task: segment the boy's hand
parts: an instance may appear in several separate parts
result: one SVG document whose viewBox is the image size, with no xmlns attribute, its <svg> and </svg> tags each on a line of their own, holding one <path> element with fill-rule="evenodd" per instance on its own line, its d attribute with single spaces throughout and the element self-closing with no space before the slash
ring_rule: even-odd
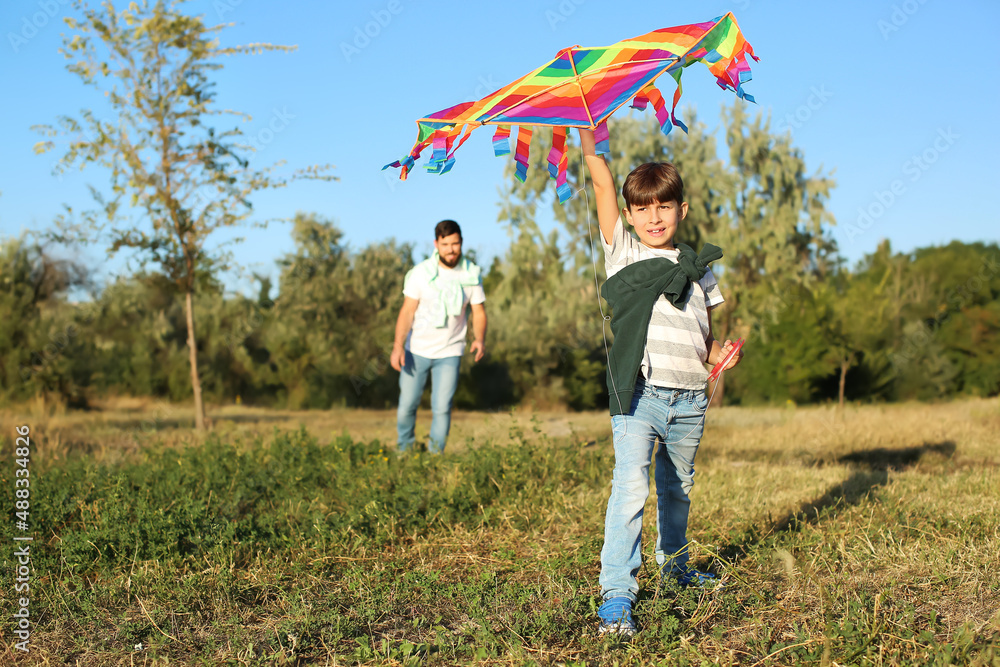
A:
<svg viewBox="0 0 1000 667">
<path fill-rule="evenodd" d="M 485 353 L 485 346 L 482 341 L 474 340 L 470 347 L 470 353 L 474 354 L 474 362 L 478 362 L 484 357 Z"/>
<path fill-rule="evenodd" d="M 737 354 L 726 364 L 722 370 L 729 370 L 738 364 L 741 360 L 744 354 L 741 348 Z M 720 359 L 724 359 L 731 351 L 735 345 L 731 340 L 727 339 L 722 347 L 720 351 Z"/>
</svg>

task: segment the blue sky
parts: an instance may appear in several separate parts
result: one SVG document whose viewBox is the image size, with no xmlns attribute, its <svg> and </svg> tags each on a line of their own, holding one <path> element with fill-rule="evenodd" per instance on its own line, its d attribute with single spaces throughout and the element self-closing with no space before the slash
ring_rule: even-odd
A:
<svg viewBox="0 0 1000 667">
<path fill-rule="evenodd" d="M 562 47 L 604 45 L 658 28 L 707 20 L 732 10 L 760 59 L 746 88 L 776 128 L 788 129 L 811 170 L 833 171 L 837 184 L 828 206 L 839 223 L 832 229 L 844 257 L 853 264 L 886 237 L 900 251 L 951 241 L 998 240 L 997 208 L 990 198 L 999 176 L 1000 134 L 996 128 L 998 94 L 992 76 L 1000 62 L 993 44 L 1000 6 L 995 0 L 936 0 L 813 2 L 738 0 L 731 2 L 641 2 L 629 0 L 522 0 L 483 4 L 405 0 L 309 1 L 193 0 L 187 11 L 204 14 L 208 23 L 234 22 L 223 34 L 224 43 L 267 42 L 298 45 L 297 51 L 227 59 L 217 79 L 219 105 L 251 114 L 243 130 L 260 140 L 259 163 L 286 160 L 291 167 L 331 163 L 339 182 L 302 184 L 255 197 L 256 220 L 291 216 L 297 211 L 311 211 L 335 220 L 354 249 L 392 237 L 417 244 L 418 257 L 430 250 L 434 223 L 447 217 L 462 223 L 466 244 L 484 258 L 503 252 L 509 240 L 497 216 L 504 158 L 493 158 L 489 130 L 478 130 L 459 152 L 454 170 L 434 176 L 417 167 L 405 183 L 381 166 L 404 155 L 415 139 L 414 118 L 490 92 L 547 61 Z M 68 0 L 9 0 L 0 5 L 0 80 L 7 95 L 0 109 L 0 233 L 45 229 L 66 203 L 79 210 L 91 205 L 86 185 L 105 186 L 108 174 L 98 168 L 52 175 L 56 154 L 34 155 L 31 148 L 39 137 L 28 128 L 92 106 L 100 111 L 101 100 L 64 69 L 60 34 L 67 31 L 60 18 L 71 10 Z M 236 259 L 255 271 L 274 272 L 274 260 L 293 249 L 288 224 L 274 222 L 265 229 L 247 229 Z M 696 64 L 685 72 L 682 106 L 716 128 L 721 106 L 733 103 L 734 95 L 718 88 L 708 71 Z M 106 262 L 102 252 L 91 248 L 81 257 L 109 274 L 126 270 L 121 261 Z M 673 82 L 660 80 L 661 87 L 669 97 Z"/>
</svg>

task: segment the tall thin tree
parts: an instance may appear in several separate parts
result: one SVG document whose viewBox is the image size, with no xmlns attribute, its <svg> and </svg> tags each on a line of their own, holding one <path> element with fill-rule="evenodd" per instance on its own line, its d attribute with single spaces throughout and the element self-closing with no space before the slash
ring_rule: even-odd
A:
<svg viewBox="0 0 1000 667">
<path fill-rule="evenodd" d="M 69 61 L 67 68 L 88 85 L 104 93 L 113 115 L 106 121 L 89 109 L 81 110 L 78 117 L 60 116 L 55 127 L 48 125 L 35 127 L 47 138 L 34 147 L 39 154 L 54 148 L 54 137 L 69 137 L 69 143 L 56 169 L 96 163 L 110 170 L 110 193 L 90 188 L 99 208 L 75 216 L 71 208 L 63 218 L 60 233 L 63 240 L 94 241 L 96 235 L 106 235 L 110 255 L 127 248 L 133 250 L 142 261 L 156 263 L 184 297 L 196 429 L 205 428 L 198 359 L 193 300 L 200 283 L 214 272 L 226 268 L 231 257 L 224 245 L 208 246 L 209 237 L 217 230 L 246 223 L 252 211 L 250 197 L 259 190 L 283 187 L 298 179 L 332 180 L 328 165 L 309 167 L 281 177 L 274 172 L 281 162 L 262 168 L 250 167 L 254 147 L 240 141 L 244 134 L 238 126 L 221 130 L 213 123 L 218 115 L 233 114 L 249 121 L 247 115 L 217 108 L 212 74 L 222 68 L 221 57 L 270 51 L 292 51 L 295 47 L 258 43 L 241 46 L 221 47 L 217 36 L 227 25 L 207 26 L 200 17 L 181 12 L 185 0 L 134 1 L 121 11 L 109 0 L 96 10 L 81 0 L 74 3 L 79 17 L 65 19 L 71 31 L 64 36 L 62 52 Z"/>
</svg>

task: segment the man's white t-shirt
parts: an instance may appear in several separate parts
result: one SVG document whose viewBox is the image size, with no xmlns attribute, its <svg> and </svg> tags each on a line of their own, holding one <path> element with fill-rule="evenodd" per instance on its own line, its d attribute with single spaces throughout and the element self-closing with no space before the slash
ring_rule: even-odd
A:
<svg viewBox="0 0 1000 667">
<path fill-rule="evenodd" d="M 405 296 L 418 300 L 413 325 L 404 347 L 413 354 L 430 359 L 438 359 L 462 355 L 465 351 L 469 306 L 485 303 L 485 295 L 481 280 L 475 285 L 462 286 L 463 298 L 461 312 L 457 315 L 448 315 L 443 326 L 436 326 L 442 322 L 444 307 L 441 302 L 440 287 L 447 287 L 447 283 L 459 282 L 464 272 L 443 267 L 438 262 L 437 277 L 432 280 L 427 279 L 429 271 L 419 271 L 416 267 L 406 274 L 403 291 Z"/>
<path fill-rule="evenodd" d="M 710 330 L 707 309 L 724 301 L 713 273 L 709 269 L 699 281 L 692 283 L 691 293 L 683 309 L 675 308 L 663 294 L 654 305 L 647 332 L 647 339 L 640 371 L 648 383 L 658 386 L 683 389 L 704 389 L 708 376 L 705 361 L 708 353 L 705 342 Z M 676 262 L 680 252 L 676 249 L 655 249 L 647 247 L 625 229 L 620 216 L 612 235 L 612 243 L 607 243 L 601 233 L 601 238 L 605 253 L 605 269 L 609 278 L 626 266 L 638 261 L 659 257 L 664 257 Z"/>
</svg>

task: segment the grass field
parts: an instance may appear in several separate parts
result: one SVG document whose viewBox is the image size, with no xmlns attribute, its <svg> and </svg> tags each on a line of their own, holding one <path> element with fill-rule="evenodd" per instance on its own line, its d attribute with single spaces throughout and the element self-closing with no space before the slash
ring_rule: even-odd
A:
<svg viewBox="0 0 1000 667">
<path fill-rule="evenodd" d="M 1000 665 L 1000 401 L 993 399 L 947 403 L 848 407 L 842 415 L 827 407 L 712 408 L 699 454 L 689 535 L 695 564 L 719 573 L 729 585 L 715 595 L 658 587 L 648 513 L 640 598 L 635 612 L 642 632 L 627 645 L 594 636 L 599 556 L 612 461 L 609 420 L 605 413 L 457 413 L 445 456 L 395 456 L 394 413 L 387 411 L 282 412 L 235 406 L 212 409 L 213 433 L 197 438 L 185 407 L 122 400 L 88 413 L 53 413 L 40 405 L 2 413 L 0 495 L 5 507 L 15 507 L 15 425 L 30 427 L 30 528 L 18 530 L 11 510 L 2 534 L 30 536 L 30 653 L 15 649 L 15 551 L 21 543 L 5 537 L 2 664 L 23 665 L 753 665 Z"/>
</svg>

